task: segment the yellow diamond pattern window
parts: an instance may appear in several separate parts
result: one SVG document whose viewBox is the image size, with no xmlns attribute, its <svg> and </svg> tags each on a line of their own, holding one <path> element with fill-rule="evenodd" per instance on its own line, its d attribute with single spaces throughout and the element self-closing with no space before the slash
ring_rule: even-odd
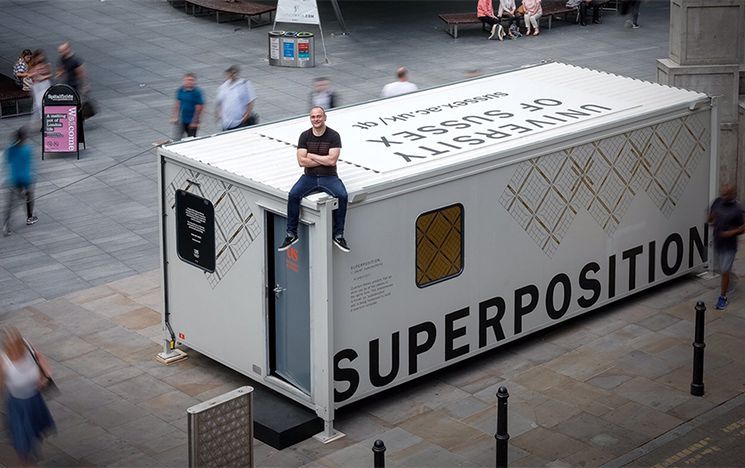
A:
<svg viewBox="0 0 745 468">
<path fill-rule="evenodd" d="M 416 285 L 421 288 L 459 275 L 463 269 L 463 207 L 460 203 L 419 215 L 416 222 Z"/>
</svg>

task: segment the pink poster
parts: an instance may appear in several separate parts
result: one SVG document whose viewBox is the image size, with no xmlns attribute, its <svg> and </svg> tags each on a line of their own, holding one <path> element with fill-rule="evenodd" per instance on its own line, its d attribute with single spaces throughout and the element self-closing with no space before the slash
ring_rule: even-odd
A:
<svg viewBox="0 0 745 468">
<path fill-rule="evenodd" d="M 77 109 L 75 105 L 64 105 L 60 106 L 44 106 L 44 152 L 50 153 L 57 152 L 69 153 L 78 151 L 77 118 Z"/>
</svg>

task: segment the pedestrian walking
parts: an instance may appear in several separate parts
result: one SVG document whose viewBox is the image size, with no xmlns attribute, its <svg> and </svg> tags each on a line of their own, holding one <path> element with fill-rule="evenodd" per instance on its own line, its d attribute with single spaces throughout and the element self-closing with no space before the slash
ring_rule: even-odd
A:
<svg viewBox="0 0 745 468">
<path fill-rule="evenodd" d="M 382 88 L 381 96 L 385 98 L 413 92 L 418 90 L 418 87 L 413 83 L 408 80 L 408 71 L 406 67 L 399 67 L 396 72 L 397 80 L 387 84 Z"/>
<path fill-rule="evenodd" d="M 171 119 L 171 123 L 175 125 L 174 140 L 180 140 L 185 132 L 188 137 L 196 137 L 204 104 L 203 94 L 200 88 L 196 86 L 196 75 L 191 72 L 185 74 L 182 81 L 182 85 L 177 91 Z"/>
<path fill-rule="evenodd" d="M 26 225 L 33 225 L 39 220 L 33 213 L 34 204 L 33 191 L 32 187 L 33 183 L 31 146 L 27 143 L 26 132 L 23 127 L 15 132 L 11 144 L 6 151 L 6 160 L 8 167 L 9 181 L 9 193 L 3 225 L 2 231 L 4 236 L 11 235 L 11 220 L 16 196 L 25 199 L 27 216 L 26 221 Z"/>
<path fill-rule="evenodd" d="M 601 24 L 600 15 L 600 8 L 604 1 L 602 0 L 581 0 L 578 5 L 579 11 L 579 24 L 582 26 L 587 26 L 586 19 L 588 9 L 592 7 L 592 24 Z M 570 2 L 566 4 L 569 6 Z M 575 2 L 571 2 L 573 4 Z"/>
<path fill-rule="evenodd" d="M 88 96 L 89 86 L 86 70 L 83 62 L 75 53 L 68 42 L 64 42 L 58 46 L 59 62 L 56 74 L 56 78 L 61 82 L 70 86 L 77 91 L 82 101 L 84 96 Z"/>
<path fill-rule="evenodd" d="M 726 308 L 728 303 L 727 295 L 730 284 L 730 274 L 737 250 L 738 244 L 737 237 L 745 231 L 745 218 L 743 214 L 743 208 L 735 198 L 735 190 L 732 184 L 723 184 L 720 195 L 711 205 L 708 222 L 713 225 L 714 243 L 714 249 L 717 254 L 721 278 L 720 287 L 720 294 L 716 306 L 716 310 L 722 310 Z"/>
<path fill-rule="evenodd" d="M 624 16 L 630 12 L 632 17 L 625 21 L 625 25 L 634 29 L 638 29 L 640 27 L 638 22 L 640 9 L 642 1 L 640 0 L 623 0 L 620 6 L 620 13 Z"/>
<path fill-rule="evenodd" d="M 313 80 L 311 93 L 310 94 L 310 108 L 316 107 L 320 107 L 326 110 L 331 109 L 338 106 L 338 97 L 335 91 L 331 87 L 330 79 L 326 77 L 318 77 Z"/>
<path fill-rule="evenodd" d="M 48 384 L 51 370 L 45 357 L 30 345 L 17 330 L 11 328 L 3 332 L 3 351 L 0 357 L 0 386 L 5 392 L 5 402 L 6 429 L 12 444 L 23 466 L 31 466 L 38 460 L 41 442 L 47 434 L 55 429 L 55 423 L 41 393 L 42 389 Z"/>
<path fill-rule="evenodd" d="M 59 81 L 72 87 L 78 94 L 81 102 L 80 115 L 84 120 L 94 116 L 97 112 L 97 107 L 91 96 L 91 88 L 86 69 L 83 63 L 83 60 L 78 57 L 68 42 L 64 42 L 58 46 L 59 62 L 55 76 Z M 80 130 L 80 141 L 84 142 L 84 137 L 82 133 L 83 128 L 81 125 Z"/>
<path fill-rule="evenodd" d="M 326 115 L 324 109 L 319 107 L 313 107 L 310 112 L 311 128 L 301 133 L 297 147 L 297 158 L 299 166 L 304 167 L 304 173 L 291 189 L 288 196 L 286 236 L 278 251 L 285 251 L 299 241 L 297 232 L 302 198 L 313 193 L 324 192 L 338 199 L 338 206 L 332 213 L 333 230 L 332 241 L 342 252 L 349 252 L 350 250 L 343 235 L 347 208 L 347 192 L 342 180 L 338 177 L 336 164 L 341 151 L 341 139 L 339 133 L 326 126 Z"/>
<path fill-rule="evenodd" d="M 29 74 L 32 80 L 33 114 L 32 118 L 35 123 L 40 123 L 42 118 L 42 103 L 45 92 L 51 86 L 52 70 L 51 66 L 47 59 L 45 52 L 40 49 L 36 49 L 33 53 L 30 64 Z"/>
<path fill-rule="evenodd" d="M 239 77 L 240 70 L 238 66 L 232 64 L 225 72 L 228 79 L 219 87 L 216 102 L 215 114 L 217 119 L 221 121 L 223 130 L 229 130 L 254 125 L 258 123 L 258 117 L 254 111 L 254 106 L 256 98 L 256 94 L 250 81 L 240 78 Z"/>
</svg>

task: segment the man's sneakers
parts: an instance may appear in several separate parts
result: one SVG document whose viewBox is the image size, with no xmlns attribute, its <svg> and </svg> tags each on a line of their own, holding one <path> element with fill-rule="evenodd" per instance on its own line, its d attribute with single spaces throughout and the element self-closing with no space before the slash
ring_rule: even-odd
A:
<svg viewBox="0 0 745 468">
<path fill-rule="evenodd" d="M 726 296 L 722 296 L 720 295 L 718 299 L 717 303 L 715 307 L 716 310 L 723 310 L 727 307 L 728 301 Z"/>
<path fill-rule="evenodd" d="M 287 233 L 287 235 L 278 249 L 279 253 L 286 250 L 290 247 L 295 244 L 299 241 L 299 239 L 297 235 L 292 233 Z"/>
<path fill-rule="evenodd" d="M 336 247 L 337 247 L 342 251 L 346 253 L 351 251 L 351 250 L 348 246 L 346 241 L 343 236 L 340 235 L 333 238 L 333 242 Z"/>
<path fill-rule="evenodd" d="M 26 225 L 32 225 L 38 222 L 38 217 L 36 216 L 32 216 L 26 219 Z"/>
<path fill-rule="evenodd" d="M 494 24 L 491 29 L 491 33 L 489 37 L 487 38 L 490 40 L 494 38 L 497 34 L 497 24 Z"/>
<path fill-rule="evenodd" d="M 292 245 L 296 244 L 300 240 L 296 234 L 288 233 L 287 234 L 282 243 L 277 250 L 280 252 L 288 250 Z M 333 244 L 337 247 L 344 252 L 350 252 L 351 249 L 348 246 L 346 241 L 343 236 L 340 235 L 333 238 Z"/>
</svg>

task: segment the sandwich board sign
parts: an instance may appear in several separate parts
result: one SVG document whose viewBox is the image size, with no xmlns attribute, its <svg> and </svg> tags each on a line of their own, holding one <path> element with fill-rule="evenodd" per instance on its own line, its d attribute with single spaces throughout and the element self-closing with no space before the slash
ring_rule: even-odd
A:
<svg viewBox="0 0 745 468">
<path fill-rule="evenodd" d="M 323 49 L 325 62 L 328 63 L 328 57 L 326 51 L 325 42 L 316 0 L 278 0 L 274 26 L 274 31 L 278 22 L 301 24 L 313 24 L 318 25 Z M 336 12 L 342 26 L 344 29 L 344 24 L 337 5 L 336 0 L 332 0 Z"/>
<path fill-rule="evenodd" d="M 82 120 L 79 116 L 81 102 L 78 94 L 71 86 L 64 84 L 59 84 L 50 87 L 45 93 L 42 102 L 42 122 L 43 126 L 42 139 L 42 160 L 45 153 L 76 153 L 79 160 L 79 143 L 81 139 L 82 127 Z"/>
</svg>

